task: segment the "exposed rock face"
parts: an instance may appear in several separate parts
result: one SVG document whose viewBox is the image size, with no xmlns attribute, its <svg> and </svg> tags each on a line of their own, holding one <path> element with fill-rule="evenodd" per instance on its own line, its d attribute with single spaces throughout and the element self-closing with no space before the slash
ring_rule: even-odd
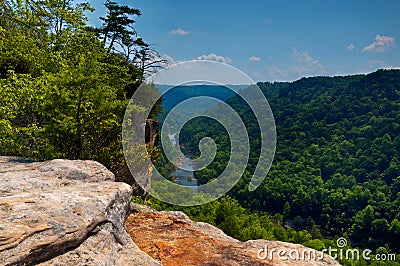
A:
<svg viewBox="0 0 400 266">
<path fill-rule="evenodd" d="M 129 208 L 132 192 L 132 188 L 128 184 L 114 182 L 114 175 L 99 163 L 91 161 L 79 161 L 57 160 L 41 163 L 34 163 L 18 158 L 0 157 L 0 265 L 28 265 L 39 263 L 46 265 L 160 265 L 156 261 L 139 249 L 125 231 L 124 224 Z"/>
<path fill-rule="evenodd" d="M 145 135 L 145 142 L 149 144 L 150 147 L 154 147 L 156 144 L 158 140 L 158 133 L 159 129 L 158 125 L 158 121 L 154 119 L 148 119 L 146 120 Z"/>
<path fill-rule="evenodd" d="M 144 251 L 165 266 L 171 265 L 238 265 L 242 266 L 247 265 L 251 266 L 258 265 L 341 265 L 333 259 L 327 256 L 322 257 L 322 253 L 297 244 L 293 244 L 275 241 L 259 240 L 254 240 L 245 242 L 241 242 L 226 235 L 219 229 L 211 225 L 204 223 L 191 221 L 183 212 L 159 212 L 133 204 L 132 209 L 137 212 L 130 215 L 127 220 L 126 225 L 127 230 L 136 244 Z M 306 259 L 301 259 L 302 254 L 305 250 L 316 252 L 316 260 L 312 259 L 308 260 L 308 256 L 302 256 Z M 286 250 L 286 257 L 281 254 L 283 259 L 278 258 L 279 250 Z M 291 257 L 296 258 L 297 251 L 300 259 L 293 260 Z M 272 256 L 269 255 L 272 249 L 276 250 Z M 261 248 L 264 252 L 259 252 Z M 290 257 L 288 252 L 292 252 Z M 264 250 L 268 253 L 267 256 Z"/>
<path fill-rule="evenodd" d="M 192 221 L 182 212 L 158 212 L 148 207 L 130 203 L 133 188 L 126 184 L 114 182 L 114 175 L 100 164 L 92 161 L 79 161 L 57 160 L 41 163 L 27 161 L 19 158 L 0 157 L 0 265 L 111 265 L 237 265 L 339 265 L 336 261 L 326 256 L 321 260 L 317 251 L 317 259 L 307 260 L 280 260 L 277 254 L 280 250 L 292 251 L 297 250 L 301 254 L 305 247 L 288 243 L 260 240 L 241 242 L 226 235 L 220 230 L 211 225 Z M 269 252 L 276 249 L 274 256 L 265 256 L 265 251 Z"/>
<path fill-rule="evenodd" d="M 146 191 L 150 191 L 151 187 L 151 173 L 147 171 L 148 167 L 141 171 L 131 171 L 128 167 L 126 163 L 120 170 L 117 175 L 117 180 L 125 182 L 131 185 L 133 189 L 133 195 L 141 197 L 144 201 L 149 199 L 149 193 Z M 149 148 L 154 148 L 158 140 L 159 135 L 158 134 L 159 129 L 158 126 L 158 121 L 154 119 L 146 119 L 142 117 L 143 123 L 138 126 L 135 130 L 136 133 L 135 138 L 140 138 L 144 133 L 145 141 Z M 145 189 L 140 186 L 136 180 L 142 180 L 142 184 L 146 184 Z"/>
</svg>

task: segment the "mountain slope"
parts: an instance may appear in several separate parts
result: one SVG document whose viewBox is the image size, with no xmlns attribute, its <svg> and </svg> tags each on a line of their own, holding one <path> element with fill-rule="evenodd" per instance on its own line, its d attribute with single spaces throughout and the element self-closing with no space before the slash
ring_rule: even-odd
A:
<svg viewBox="0 0 400 266">
<path fill-rule="evenodd" d="M 400 236 L 400 110 L 400 70 L 380 70 L 372 74 L 341 77 L 322 77 L 306 78 L 290 83 L 260 83 L 259 86 L 268 99 L 275 117 L 277 128 L 277 148 L 274 162 L 263 184 L 255 192 L 249 192 L 246 187 L 258 158 L 260 141 L 257 121 L 246 105 L 237 96 L 227 101 L 241 116 L 247 126 L 251 142 L 251 156 L 247 172 L 230 194 L 248 209 L 282 215 L 296 229 L 322 232 L 324 236 L 333 238 L 345 235 L 351 239 L 352 243 L 361 248 L 375 249 L 386 246 L 389 250 L 400 252 L 399 242 Z M 223 129 L 212 121 L 205 119 L 199 119 L 187 124 L 181 134 L 183 142 L 198 154 L 197 145 L 206 134 L 200 132 L 210 132 L 219 148 L 215 161 L 206 170 L 195 172 L 200 182 L 206 183 L 220 173 L 229 158 L 230 142 Z"/>
</svg>

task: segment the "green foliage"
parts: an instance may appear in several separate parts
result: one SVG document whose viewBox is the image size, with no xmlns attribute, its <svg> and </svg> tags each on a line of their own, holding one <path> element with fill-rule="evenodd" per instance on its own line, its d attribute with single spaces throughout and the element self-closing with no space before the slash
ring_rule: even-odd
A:
<svg viewBox="0 0 400 266">
<path fill-rule="evenodd" d="M 96 32 L 86 25 L 87 19 L 84 12 L 93 10 L 88 3 L 76 3 L 70 0 L 30 1 L 11 1 L 0 3 L 0 13 L 4 14 L 0 19 L 0 106 L 0 154 L 27 157 L 39 160 L 58 158 L 98 160 L 117 174 L 125 162 L 121 143 L 122 125 L 125 109 L 132 91 L 142 79 L 140 71 L 130 60 L 118 52 L 107 50 Z M 122 7 L 121 12 L 140 14 L 139 10 Z M 149 87 L 146 92 L 149 97 L 154 97 L 157 89 Z M 132 27 L 134 20 L 123 20 L 123 27 Z M 158 104 L 151 115 L 155 116 L 161 111 Z M 115 34 L 115 28 L 110 28 L 110 34 Z"/>
<path fill-rule="evenodd" d="M 229 194 L 234 198 L 246 209 L 274 214 L 283 214 L 283 220 L 298 231 L 308 230 L 314 238 L 335 238 L 346 235 L 359 247 L 367 247 L 373 250 L 386 245 L 389 252 L 400 252 L 397 233 L 395 239 L 391 232 L 397 232 L 397 226 L 400 210 L 400 166 L 399 162 L 400 140 L 400 70 L 379 70 L 373 74 L 330 78 L 326 77 L 306 78 L 290 83 L 260 83 L 259 86 L 267 97 L 274 113 L 277 129 L 277 147 L 274 162 L 263 184 L 255 192 L 248 192 L 247 185 L 258 159 L 260 140 L 259 128 L 255 117 L 243 101 L 237 96 L 226 101 L 241 115 L 250 136 L 251 153 L 246 173 Z M 181 134 L 181 141 L 197 156 L 199 155 L 198 144 L 202 137 L 209 136 L 217 143 L 218 151 L 213 163 L 207 169 L 194 173 L 201 183 L 206 183 L 218 176 L 225 168 L 230 155 L 230 142 L 225 130 L 211 119 L 197 119 L 186 124 Z M 293 237 L 290 232 L 275 228 L 274 234 L 279 239 L 290 239 L 300 243 L 308 238 L 299 236 Z"/>
<path fill-rule="evenodd" d="M 141 11 L 137 9 L 126 6 L 122 6 L 115 2 L 107 0 L 105 4 L 107 11 L 107 16 L 99 18 L 104 22 L 102 27 L 99 30 L 103 37 L 103 43 L 105 44 L 109 43 L 107 49 L 110 50 L 114 48 L 115 43 L 119 43 L 119 45 L 125 45 L 133 42 L 132 35 L 136 35 L 136 31 L 133 29 L 132 24 L 136 21 L 130 17 L 133 16 L 141 16 Z"/>
<path fill-rule="evenodd" d="M 260 215 L 253 213 L 251 213 L 239 205 L 238 201 L 227 196 L 226 196 L 212 202 L 197 206 L 189 207 L 182 207 L 165 204 L 152 197 L 150 205 L 151 206 L 159 210 L 178 210 L 183 211 L 191 218 L 195 221 L 202 221 L 216 226 L 222 230 L 227 234 L 240 240 L 244 241 L 252 239 L 267 239 L 272 240 L 277 239 L 273 233 L 273 228 L 282 228 L 279 226 L 275 226 L 267 215 Z"/>
</svg>

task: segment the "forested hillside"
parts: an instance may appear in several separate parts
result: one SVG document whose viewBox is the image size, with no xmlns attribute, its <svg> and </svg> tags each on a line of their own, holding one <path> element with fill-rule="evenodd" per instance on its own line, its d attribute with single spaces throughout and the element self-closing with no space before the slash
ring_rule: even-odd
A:
<svg viewBox="0 0 400 266">
<path fill-rule="evenodd" d="M 340 77 L 324 77 L 304 78 L 298 81 L 289 83 L 258 83 L 259 86 L 267 97 L 274 113 L 277 129 L 277 145 L 275 158 L 270 171 L 262 185 L 255 192 L 249 192 L 246 188 L 258 157 L 260 140 L 258 125 L 254 116 L 238 96 L 227 101 L 242 117 L 246 124 L 250 136 L 252 151 L 247 173 L 230 193 L 231 197 L 237 199 L 242 206 L 254 212 L 268 213 L 272 217 L 278 217 L 289 227 L 299 230 L 307 230 L 314 239 L 335 239 L 343 236 L 350 240 L 352 245 L 361 248 L 377 249 L 400 253 L 400 72 L 400 70 L 380 70 L 372 74 Z M 195 173 L 201 183 L 205 183 L 219 175 L 229 159 L 229 138 L 223 128 L 211 120 L 200 118 L 188 123 L 181 134 L 182 141 L 192 150 L 199 154 L 197 146 L 201 138 L 209 135 L 217 142 L 218 152 L 215 160 L 208 168 Z M 286 237 L 276 232 L 275 237 L 282 240 Z"/>
<path fill-rule="evenodd" d="M 158 117 L 161 125 L 166 116 L 171 110 L 173 108 L 180 103 L 193 97 L 206 96 L 216 98 L 222 101 L 224 101 L 234 96 L 236 94 L 227 88 L 222 86 L 202 85 L 178 86 L 172 87 L 169 85 L 157 85 L 156 86 L 162 95 L 163 100 L 162 103 L 162 108 L 163 112 Z M 212 108 L 216 105 L 206 102 L 192 106 L 192 110 L 185 109 L 184 111 L 187 113 L 191 113 L 195 111 L 200 113 Z M 234 88 L 238 90 L 246 86 L 235 86 Z M 175 115 L 174 119 L 177 120 L 180 118 Z M 170 91 L 165 92 L 168 88 Z"/>
<path fill-rule="evenodd" d="M 228 196 L 202 206 L 179 208 L 151 199 L 152 205 L 162 209 L 183 209 L 195 220 L 208 222 L 217 226 L 230 235 L 241 240 L 260 238 L 301 243 L 319 250 L 335 245 L 337 237 L 345 237 L 353 247 L 370 249 L 377 253 L 400 253 L 400 70 L 382 70 L 366 75 L 305 78 L 295 82 L 259 83 L 261 89 L 267 97 L 274 113 L 277 129 L 277 143 L 275 159 L 263 184 L 255 191 L 249 192 L 247 187 L 258 158 L 260 147 L 260 129 L 254 116 L 239 97 L 226 100 L 243 119 L 250 136 L 251 156 L 246 172 Z M 125 164 L 121 138 L 124 112 L 130 98 L 145 78 L 166 63 L 151 46 L 137 35 L 134 26 L 142 11 L 107 0 L 105 4 L 106 15 L 100 19 L 102 25 L 97 28 L 89 26 L 86 14 L 94 9 L 89 4 L 66 0 L 33 1 L 29 0 L 0 0 L 0 155 L 19 156 L 39 160 L 57 158 L 97 160 L 118 174 Z M 182 143 L 195 155 L 199 155 L 198 144 L 206 135 L 216 140 L 218 151 L 214 162 L 204 170 L 195 173 L 200 183 L 206 183 L 219 175 L 229 159 L 230 142 L 226 131 L 213 120 L 200 118 L 187 123 L 180 135 Z M 148 86 L 149 99 L 158 93 L 156 87 Z M 162 158 L 155 165 L 160 166 L 165 160 L 157 151 L 151 151 Z M 155 105 L 153 118 L 160 113 L 160 105 Z M 170 169 L 159 169 L 167 175 Z"/>
<path fill-rule="evenodd" d="M 87 3 L 78 4 L 70 0 L 32 1 L 9 1 L 0 1 L 0 154 L 27 157 L 38 160 L 57 158 L 80 159 L 91 159 L 99 161 L 116 173 L 124 163 L 121 141 L 121 125 L 128 100 L 146 76 L 159 67 L 162 62 L 153 48 L 138 37 L 134 27 L 135 20 L 142 14 L 140 10 L 110 1 L 106 1 L 105 6 L 106 16 L 101 18 L 102 25 L 98 28 L 89 27 L 86 14 L 94 9 Z M 155 94 L 157 89 L 149 87 L 148 94 Z"/>
</svg>

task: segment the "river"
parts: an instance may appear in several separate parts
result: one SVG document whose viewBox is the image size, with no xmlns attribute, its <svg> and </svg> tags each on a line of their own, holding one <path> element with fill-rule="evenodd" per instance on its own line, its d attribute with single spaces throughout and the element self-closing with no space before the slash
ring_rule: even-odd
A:
<svg viewBox="0 0 400 266">
<path fill-rule="evenodd" d="M 197 191 L 198 182 L 196 178 L 194 177 L 194 173 L 193 166 L 190 159 L 191 155 L 192 154 L 188 153 L 187 152 L 186 157 L 182 157 L 177 164 L 178 169 L 171 171 L 170 174 L 173 177 L 175 177 L 175 181 L 176 183 L 181 185 L 193 187 L 193 191 Z M 177 145 L 177 144 L 176 138 L 175 140 L 176 134 L 170 134 L 168 135 L 170 140 L 173 145 Z M 183 170 L 185 169 L 191 169 L 189 170 Z"/>
</svg>

